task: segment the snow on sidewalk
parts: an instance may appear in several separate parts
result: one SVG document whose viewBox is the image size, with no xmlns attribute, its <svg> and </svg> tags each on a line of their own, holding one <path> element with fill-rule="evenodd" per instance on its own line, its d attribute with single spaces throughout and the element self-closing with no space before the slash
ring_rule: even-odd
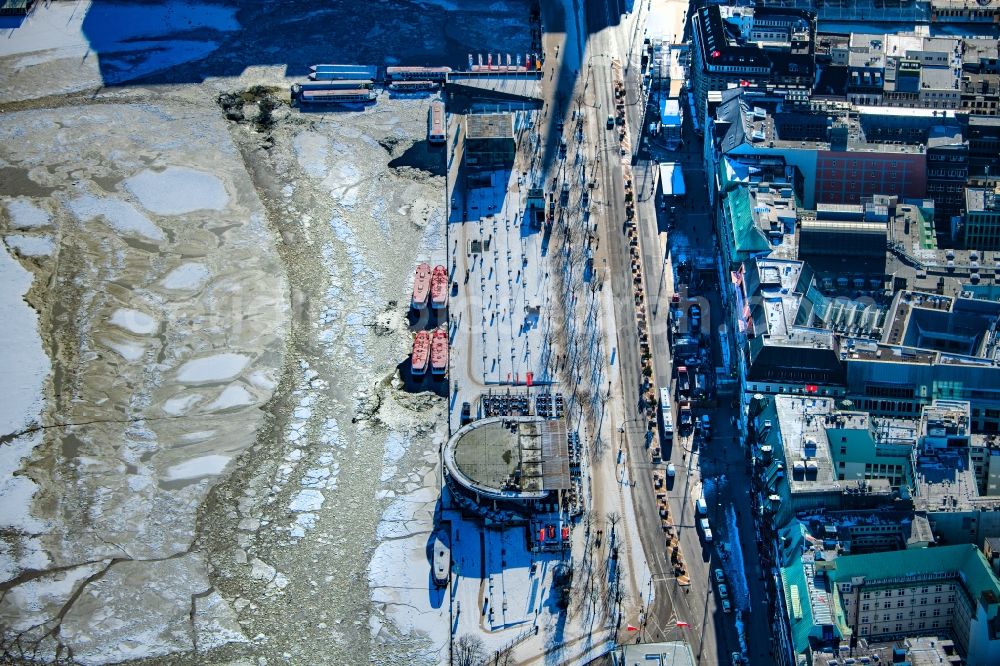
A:
<svg viewBox="0 0 1000 666">
<path fill-rule="evenodd" d="M 725 560 L 725 567 L 735 605 L 737 609 L 749 611 L 750 607 L 748 584 L 746 579 L 742 547 L 739 534 L 736 514 L 734 506 L 730 505 L 726 509 L 727 531 L 727 546 L 728 556 Z"/>
</svg>

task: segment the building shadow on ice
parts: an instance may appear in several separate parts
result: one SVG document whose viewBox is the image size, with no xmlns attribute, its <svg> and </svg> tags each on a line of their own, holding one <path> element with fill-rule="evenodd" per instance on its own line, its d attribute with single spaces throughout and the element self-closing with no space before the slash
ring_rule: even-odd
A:
<svg viewBox="0 0 1000 666">
<path fill-rule="evenodd" d="M 459 66 L 467 61 L 468 53 L 489 48 L 525 53 L 531 46 L 529 24 L 530 0 L 508 0 L 500 5 L 483 0 L 456 0 L 447 6 L 398 0 L 371 0 L 361 3 L 266 3 L 255 0 L 132 2 L 93 0 L 82 20 L 81 32 L 99 61 L 101 77 L 107 86 L 139 81 L 147 84 L 201 82 L 210 77 L 236 77 L 253 67 L 283 66 L 286 76 L 306 78 L 310 66 L 320 63 L 402 64 Z M 15 17 L 5 17 L 4 27 L 20 26 Z M 46 9 L 38 5 L 35 13 Z"/>
</svg>

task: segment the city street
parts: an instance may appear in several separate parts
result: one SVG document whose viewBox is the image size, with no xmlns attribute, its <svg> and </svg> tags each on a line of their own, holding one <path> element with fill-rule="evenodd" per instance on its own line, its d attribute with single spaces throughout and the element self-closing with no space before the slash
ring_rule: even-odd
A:
<svg viewBox="0 0 1000 666">
<path fill-rule="evenodd" d="M 771 664 L 769 625 L 758 554 L 752 514 L 747 503 L 752 487 L 744 447 L 733 419 L 737 414 L 732 404 L 736 396 L 719 396 L 716 409 L 695 411 L 696 417 L 708 413 L 712 423 L 712 439 L 693 452 L 691 438 L 681 438 L 664 457 L 684 471 L 670 495 L 671 508 L 681 532 L 681 544 L 692 580 L 689 609 L 695 613 L 693 624 L 704 621 L 706 627 L 698 642 L 692 641 L 696 656 L 701 652 L 702 663 L 717 663 L 711 652 L 711 626 L 717 626 L 715 644 L 720 657 L 742 649 L 736 626 L 736 614 L 722 614 L 711 579 L 713 569 L 722 568 L 727 574 L 738 569 L 728 562 L 734 555 L 721 556 L 720 544 L 740 543 L 748 596 L 742 615 L 747 654 L 753 664 Z M 713 272 L 705 274 L 696 295 L 708 301 L 708 312 L 703 315 L 703 328 L 711 333 L 712 358 L 720 378 L 736 371 L 724 366 L 724 359 L 732 356 L 722 352 L 720 330 L 727 320 L 723 307 L 715 259 L 718 255 L 708 203 L 706 178 L 701 159 L 701 138 L 695 134 L 689 117 L 685 118 L 682 150 L 667 151 L 653 139 L 637 160 L 636 177 L 643 192 L 638 209 L 644 263 L 651 296 L 659 302 L 651 308 L 657 386 L 667 386 L 673 370 L 667 341 L 668 315 L 676 265 L 685 260 L 696 266 L 710 263 Z M 682 163 L 688 196 L 672 216 L 668 210 L 659 210 L 651 186 L 657 164 L 668 161 Z M 694 501 L 703 495 L 707 501 L 715 548 L 705 548 L 695 526 Z M 737 589 L 735 581 L 728 580 L 731 598 Z M 737 526 L 738 540 L 733 539 L 731 524 Z"/>
<path fill-rule="evenodd" d="M 584 114 L 588 141 L 583 148 L 593 183 L 591 213 L 599 227 L 593 267 L 609 296 L 603 300 L 613 309 L 604 315 L 615 331 L 608 330 L 608 355 L 612 364 L 604 429 L 613 433 L 612 454 L 593 461 L 591 512 L 598 525 L 609 511 L 635 512 L 619 527 L 631 599 L 623 606 L 617 636 L 619 642 L 686 639 L 701 664 L 728 663 L 730 653 L 743 651 L 737 622 L 745 623 L 746 651 L 752 663 L 767 664 L 770 632 L 766 613 L 748 611 L 765 608 L 751 513 L 745 504 L 751 485 L 742 446 L 733 422 L 735 396 L 721 397 L 718 407 L 707 412 L 715 425 L 711 441 L 694 451 L 692 438 L 678 438 L 661 464 L 652 464 L 648 439 L 640 399 L 642 380 L 630 257 L 625 230 L 625 172 L 630 167 L 637 199 L 637 221 L 654 366 L 653 386 L 668 386 L 674 370 L 667 337 L 670 296 L 674 293 L 676 264 L 683 260 L 710 269 L 702 272 L 700 296 L 708 302 L 704 330 L 710 332 L 713 362 L 720 374 L 729 373 L 715 328 L 726 321 L 721 305 L 711 217 L 707 208 L 706 177 L 700 160 L 700 141 L 686 118 L 682 151 L 668 153 L 657 147 L 655 139 L 644 146 L 641 133 L 647 128 L 639 65 L 649 4 L 638 5 L 632 14 L 617 16 L 605 1 L 587 0 L 583 7 L 583 26 L 567 2 L 565 13 L 543 7 L 547 61 L 545 70 L 547 111 L 540 126 L 544 165 L 551 172 L 558 149 L 557 119 L 567 122 L 577 109 Z M 653 469 L 664 470 L 668 461 L 675 464 L 678 476 L 668 487 L 669 503 L 687 575 L 679 581 L 670 563 L 653 484 Z M 659 211 L 654 197 L 656 165 L 663 161 L 679 161 L 684 167 L 688 195 L 669 221 L 669 211 Z M 607 129 L 606 118 L 615 113 L 615 77 L 626 79 L 626 120 L 634 154 L 621 155 L 618 128 Z M 707 545 L 696 528 L 694 501 L 704 495 L 716 540 Z M 734 613 L 723 613 L 712 570 L 723 569 Z M 633 559 L 633 545 L 640 545 L 645 566 Z M 682 34 L 683 10 L 670 9 Z M 742 581 L 743 562 L 747 564 L 747 582 Z M 627 624 L 639 627 L 639 632 L 628 632 Z"/>
</svg>

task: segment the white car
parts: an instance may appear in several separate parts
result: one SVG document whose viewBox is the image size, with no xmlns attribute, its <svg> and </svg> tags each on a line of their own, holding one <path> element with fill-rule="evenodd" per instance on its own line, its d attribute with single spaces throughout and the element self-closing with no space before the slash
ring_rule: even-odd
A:
<svg viewBox="0 0 1000 666">
<path fill-rule="evenodd" d="M 675 477 L 676 473 L 676 469 L 674 464 L 673 463 L 669 463 L 667 467 L 667 476 L 672 478 Z"/>
<path fill-rule="evenodd" d="M 732 607 L 730 601 L 727 599 L 722 599 L 722 609 L 724 613 L 732 613 Z"/>
</svg>

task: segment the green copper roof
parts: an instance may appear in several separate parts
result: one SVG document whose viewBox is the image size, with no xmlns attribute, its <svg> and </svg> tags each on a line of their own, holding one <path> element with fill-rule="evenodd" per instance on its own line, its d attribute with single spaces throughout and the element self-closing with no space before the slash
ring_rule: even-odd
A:
<svg viewBox="0 0 1000 666">
<path fill-rule="evenodd" d="M 742 185 L 736 187 L 729 192 L 723 203 L 725 208 L 726 218 L 731 226 L 733 256 L 734 260 L 742 261 L 757 253 L 770 251 L 770 246 L 763 233 L 759 230 L 754 222 L 751 209 L 752 205 L 747 186 Z"/>
<path fill-rule="evenodd" d="M 849 636 L 850 632 L 836 584 L 863 576 L 866 586 L 874 586 L 882 582 L 888 585 L 915 584 L 915 577 L 937 574 L 960 579 L 975 601 L 987 608 L 988 617 L 995 617 L 1000 606 L 1000 584 L 980 550 L 971 544 L 922 548 L 838 557 L 824 567 L 830 586 L 828 592 L 821 589 L 816 593 L 830 601 L 830 624 L 841 637 Z M 790 565 L 781 569 L 781 576 L 794 647 L 800 653 L 808 650 L 811 636 L 819 639 L 822 635 L 822 627 L 816 624 L 816 618 L 810 601 L 809 586 L 801 556 Z"/>
<path fill-rule="evenodd" d="M 855 576 L 864 576 L 868 585 L 881 580 L 888 580 L 902 577 L 941 572 L 963 572 L 969 588 L 977 597 L 984 591 L 991 591 L 1000 600 L 1000 584 L 992 573 L 986 560 L 975 546 L 970 544 L 954 545 L 838 557 L 833 570 L 829 572 L 832 581 L 842 581 Z"/>
</svg>

